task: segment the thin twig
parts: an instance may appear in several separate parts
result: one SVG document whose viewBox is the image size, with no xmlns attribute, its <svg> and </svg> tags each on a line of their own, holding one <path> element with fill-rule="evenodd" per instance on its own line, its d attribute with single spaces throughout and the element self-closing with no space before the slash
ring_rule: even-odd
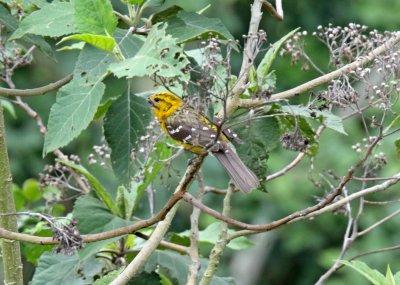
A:
<svg viewBox="0 0 400 285">
<path fill-rule="evenodd" d="M 176 251 L 182 254 L 188 254 L 189 248 L 185 246 L 162 240 L 161 242 L 160 240 L 159 246 L 165 247 L 165 248 Z M 146 235 L 140 232 L 135 232 L 134 235 L 136 235 L 136 236 L 146 240 L 149 240 L 151 236 Z"/>
<path fill-rule="evenodd" d="M 370 226 L 366 229 L 362 231 L 357 233 L 357 237 L 358 237 L 362 236 L 366 234 L 372 230 L 379 226 L 390 219 L 400 214 L 400 209 L 387 216 Z"/>
</svg>

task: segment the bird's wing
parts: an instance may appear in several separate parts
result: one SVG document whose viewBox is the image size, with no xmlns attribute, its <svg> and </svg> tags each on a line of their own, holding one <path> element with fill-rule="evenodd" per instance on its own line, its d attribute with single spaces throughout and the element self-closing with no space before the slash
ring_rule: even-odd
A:
<svg viewBox="0 0 400 285">
<path fill-rule="evenodd" d="M 217 133 L 214 125 L 210 121 L 204 117 L 196 113 L 196 111 L 190 108 L 182 108 L 166 119 L 165 123 L 165 127 L 171 137 L 176 140 L 192 146 L 206 147 L 211 142 L 216 139 Z M 226 144 L 224 141 L 224 138 L 219 138 L 215 144 L 216 146 L 220 145 L 220 147 L 213 147 L 212 151 L 216 151 L 224 149 Z"/>
</svg>

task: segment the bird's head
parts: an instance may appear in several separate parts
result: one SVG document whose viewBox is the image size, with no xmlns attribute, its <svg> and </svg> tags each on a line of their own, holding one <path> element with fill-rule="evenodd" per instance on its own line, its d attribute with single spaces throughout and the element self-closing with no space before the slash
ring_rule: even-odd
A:
<svg viewBox="0 0 400 285">
<path fill-rule="evenodd" d="M 150 96 L 148 101 L 151 105 L 153 110 L 154 115 L 161 121 L 164 120 L 170 116 L 171 114 L 182 106 L 183 102 L 181 98 L 174 94 L 169 92 L 159 92 L 161 93 L 156 93 Z"/>
</svg>

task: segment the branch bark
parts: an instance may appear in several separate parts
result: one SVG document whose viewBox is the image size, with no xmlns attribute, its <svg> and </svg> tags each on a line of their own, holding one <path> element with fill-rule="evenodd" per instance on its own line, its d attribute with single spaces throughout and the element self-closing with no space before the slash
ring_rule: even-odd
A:
<svg viewBox="0 0 400 285">
<path fill-rule="evenodd" d="M 67 83 L 72 80 L 73 76 L 72 74 L 69 75 L 55 82 L 42 87 L 30 89 L 16 89 L 0 87 L 0 95 L 5 96 L 16 96 L 27 97 L 41 95 L 58 89 Z"/>
<path fill-rule="evenodd" d="M 224 250 L 226 246 L 229 242 L 228 233 L 228 223 L 222 223 L 221 228 L 218 239 L 213 248 L 210 255 L 209 260 L 207 267 L 199 284 L 202 285 L 208 285 L 211 283 L 212 279 L 216 272 L 221 258 Z M 230 186 L 227 190 L 224 200 L 223 205 L 223 215 L 228 216 L 231 208 L 230 204 L 233 191 L 233 187 Z"/>
<path fill-rule="evenodd" d="M 9 163 L 5 135 L 5 127 L 2 107 L 0 104 L 0 213 L 4 213 L 15 212 L 15 207 L 12 186 L 12 178 Z M 20 245 L 18 241 L 9 239 L 2 239 L 1 244 L 3 264 L 4 280 L 4 284 L 22 285 L 23 283 L 22 267 L 20 251 Z M 12 231 L 17 231 L 17 220 L 16 216 L 0 216 L 0 228 Z"/>
</svg>

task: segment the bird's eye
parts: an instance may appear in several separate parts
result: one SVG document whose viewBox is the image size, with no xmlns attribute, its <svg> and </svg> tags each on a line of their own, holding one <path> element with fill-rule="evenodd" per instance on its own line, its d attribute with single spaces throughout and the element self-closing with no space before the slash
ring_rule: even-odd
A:
<svg viewBox="0 0 400 285">
<path fill-rule="evenodd" d="M 155 98 L 154 100 L 155 102 L 159 102 L 161 100 L 159 98 Z"/>
</svg>

